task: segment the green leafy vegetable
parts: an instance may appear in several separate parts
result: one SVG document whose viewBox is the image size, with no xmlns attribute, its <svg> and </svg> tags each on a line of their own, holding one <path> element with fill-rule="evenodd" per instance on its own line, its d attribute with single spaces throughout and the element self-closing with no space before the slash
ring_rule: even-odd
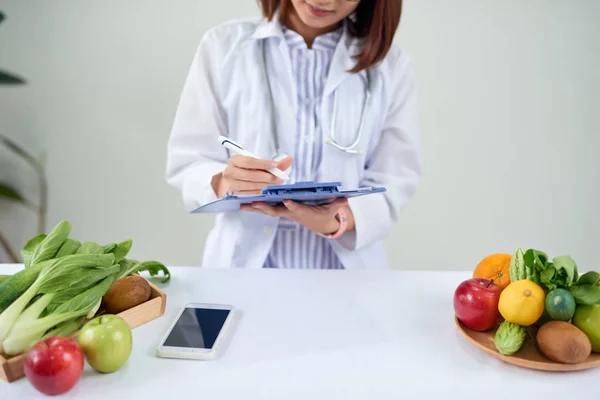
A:
<svg viewBox="0 0 600 400">
<path fill-rule="evenodd" d="M 107 255 L 74 255 L 56 259 L 43 269 L 28 289 L 21 295 L 5 310 L 0 315 L 0 342 L 6 338 L 14 323 L 32 299 L 39 294 L 48 294 L 56 292 L 62 288 L 67 288 L 72 285 L 74 279 L 80 281 L 85 278 L 85 270 L 95 268 L 109 267 L 113 265 L 114 257 L 111 253 Z M 63 322 L 58 320 L 57 324 Z M 4 343 L 5 351 L 6 347 Z"/>
<path fill-rule="evenodd" d="M 541 251 L 533 249 L 528 249 L 524 254 L 523 258 L 524 260 L 526 272 L 526 279 L 530 280 L 536 283 L 539 283 L 541 278 L 540 275 L 540 271 L 543 271 L 547 264 L 548 258 L 547 254 Z"/>
<path fill-rule="evenodd" d="M 600 280 L 600 273 L 594 271 L 590 271 L 580 276 L 576 282 L 572 284 L 574 285 L 598 285 L 598 284 Z"/>
<path fill-rule="evenodd" d="M 161 263 L 157 261 L 149 261 L 139 262 L 132 260 L 124 260 L 120 262 L 122 267 L 118 279 L 125 277 L 134 273 L 138 273 L 144 271 L 148 271 L 152 277 L 158 276 L 160 272 L 164 273 L 162 278 L 157 278 L 160 282 L 165 283 L 170 279 L 170 272 L 166 266 Z M 124 265 L 127 268 L 123 268 Z"/>
<path fill-rule="evenodd" d="M 46 234 L 38 234 L 29 240 L 24 246 L 21 251 L 21 255 L 25 268 L 28 268 L 31 264 L 32 257 L 35 250 L 43 241 L 47 236 Z"/>
<path fill-rule="evenodd" d="M 86 317 L 84 316 L 80 316 L 64 322 L 58 325 L 54 328 L 48 331 L 41 339 L 46 339 L 51 337 L 60 336 L 66 337 L 74 333 L 80 329 L 83 325 Z"/>
<path fill-rule="evenodd" d="M 545 285 L 550 285 L 554 276 L 556 272 L 556 270 L 552 265 L 545 267 L 545 269 L 540 272 L 540 282 L 544 284 Z M 549 289 L 551 290 L 555 289 L 553 288 L 554 289 Z"/>
<path fill-rule="evenodd" d="M 100 307 L 103 296 L 115 279 L 145 271 L 163 283 L 170 279 L 170 271 L 158 261 L 141 261 L 126 259 L 132 247 L 132 239 L 107 244 L 103 246 L 91 241 L 82 243 L 74 238 L 70 238 L 71 226 L 68 221 L 61 221 L 47 234 L 36 235 L 27 242 L 21 251 L 26 268 L 11 276 L 0 276 L 0 351 L 4 351 L 6 355 L 14 355 L 25 351 L 30 346 L 44 337 L 68 335 L 78 330 L 86 318 L 92 318 Z"/>
<path fill-rule="evenodd" d="M 62 244 L 67 240 L 72 228 L 70 223 L 66 221 L 60 221 L 35 249 L 31 257 L 31 264 L 34 264 L 51 259 L 55 256 Z"/>
<path fill-rule="evenodd" d="M 82 291 L 86 290 L 98 282 L 107 277 L 112 276 L 116 277 L 120 270 L 119 265 L 114 265 L 110 267 L 98 269 L 91 272 L 83 279 L 60 291 L 52 300 L 48 305 L 46 309 L 48 313 L 52 312 L 59 306 Z"/>
<path fill-rule="evenodd" d="M 577 304 L 587 305 L 591 305 L 600 303 L 600 286 L 586 284 L 576 285 L 570 287 L 569 290 L 573 296 Z"/>
<path fill-rule="evenodd" d="M 549 291 L 559 288 L 569 289 L 574 282 L 578 280 L 578 268 L 574 260 L 568 255 L 554 257 L 550 262 L 548 256 L 545 252 L 534 249 L 529 249 L 525 251 L 519 247 L 514 253 L 510 263 L 509 271 L 511 282 L 518 280 L 526 279 L 542 285 Z"/>
<path fill-rule="evenodd" d="M 103 250 L 104 254 L 113 253 L 114 255 L 114 250 L 116 249 L 117 245 L 117 243 L 110 243 L 104 246 L 103 245 Z"/>
<path fill-rule="evenodd" d="M 81 245 L 81 243 L 77 240 L 72 238 L 68 238 L 63 244 L 60 248 L 55 257 L 55 258 L 59 258 L 70 255 L 76 254 L 77 251 Z"/>
<path fill-rule="evenodd" d="M 139 263 L 139 261 L 128 259 L 124 259 L 119 262 L 120 267 L 120 271 L 118 277 L 118 279 L 122 278 L 130 274 L 130 273 L 127 272 L 134 269 L 135 265 Z"/>
<path fill-rule="evenodd" d="M 590 305 L 600 303 L 600 273 L 595 271 L 589 271 L 579 277 L 575 283 L 569 288 L 569 290 L 575 299 L 576 303 L 584 305 Z"/>
<path fill-rule="evenodd" d="M 132 241 L 133 240 L 129 239 L 118 244 L 113 251 L 113 252 L 115 256 L 115 261 L 118 263 L 123 260 L 127 256 L 130 251 L 132 247 Z"/>
<path fill-rule="evenodd" d="M 76 254 L 105 254 L 104 252 L 104 248 L 97 243 L 93 242 L 85 242 L 80 246 L 76 252 Z"/>
<path fill-rule="evenodd" d="M 545 268 L 540 274 L 540 281 L 548 290 L 552 290 L 559 288 L 569 289 L 573 283 L 577 279 L 578 271 L 576 263 L 569 255 L 554 257 L 551 263 L 547 263 L 544 268 Z"/>
<path fill-rule="evenodd" d="M 70 300 L 60 305 L 53 313 L 41 318 L 28 318 L 20 321 L 12 327 L 8 336 L 3 342 L 3 348 L 5 353 L 10 356 L 24 352 L 31 346 L 40 340 L 46 332 L 64 322 L 79 317 L 84 316 L 93 308 L 106 292 L 114 280 L 113 276 L 104 279 L 96 285 L 74 297 Z"/>
</svg>

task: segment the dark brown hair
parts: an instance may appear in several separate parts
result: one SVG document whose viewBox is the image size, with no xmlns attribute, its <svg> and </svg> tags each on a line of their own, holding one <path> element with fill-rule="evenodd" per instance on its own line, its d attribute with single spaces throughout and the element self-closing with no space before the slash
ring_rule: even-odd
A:
<svg viewBox="0 0 600 400">
<path fill-rule="evenodd" d="M 385 57 L 391 46 L 395 33 L 400 21 L 402 6 L 402 0 L 361 0 L 355 11 L 355 18 L 348 19 L 349 29 L 350 34 L 358 38 L 364 39 L 364 46 L 362 52 L 356 56 L 357 64 L 350 72 L 358 72 L 371 67 L 379 62 Z M 264 17 L 271 21 L 276 11 L 281 6 L 280 19 L 284 21 L 290 8 L 289 0 L 258 0 Z"/>
</svg>

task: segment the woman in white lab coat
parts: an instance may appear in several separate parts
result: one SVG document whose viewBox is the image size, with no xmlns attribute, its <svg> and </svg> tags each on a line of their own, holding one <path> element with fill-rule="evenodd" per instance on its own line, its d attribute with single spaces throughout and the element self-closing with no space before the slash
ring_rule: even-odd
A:
<svg viewBox="0 0 600 400">
<path fill-rule="evenodd" d="M 210 233 L 204 250 L 203 267 L 344 269 L 389 268 L 382 242 L 415 192 L 420 177 L 418 111 L 413 73 L 407 54 L 392 42 L 401 14 L 401 0 L 259 0 L 264 18 L 235 20 L 213 27 L 202 37 L 184 86 L 168 145 L 167 182 L 180 191 L 186 208 L 190 210 L 232 192 L 241 194 L 258 192 L 266 185 L 282 182 L 266 170 L 276 165 L 282 170 L 291 169 L 291 181 L 342 182 L 342 189 L 369 186 L 385 187 L 387 192 L 338 201 L 327 206 L 315 207 L 289 202 L 278 208 L 260 204 L 245 207 L 239 212 L 217 214 L 215 226 Z M 220 135 L 231 138 L 260 159 L 250 158 L 229 153 L 218 141 Z"/>
</svg>

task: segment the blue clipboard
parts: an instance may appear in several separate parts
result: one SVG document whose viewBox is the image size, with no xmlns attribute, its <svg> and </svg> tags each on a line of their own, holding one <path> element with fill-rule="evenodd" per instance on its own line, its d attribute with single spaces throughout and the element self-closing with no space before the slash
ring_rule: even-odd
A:
<svg viewBox="0 0 600 400">
<path fill-rule="evenodd" d="M 341 182 L 331 182 L 317 183 L 310 181 L 306 182 L 299 182 L 294 184 L 265 186 L 260 195 L 242 195 L 228 194 L 224 197 L 204 205 L 195 209 L 190 213 L 213 213 L 232 212 L 239 211 L 242 204 L 249 204 L 255 202 L 265 202 L 271 205 L 282 204 L 283 200 L 288 199 L 306 204 L 315 205 L 320 205 L 329 203 L 333 201 L 337 198 L 348 198 L 367 195 L 384 192 L 387 190 L 382 187 L 370 187 L 360 188 L 353 190 L 340 190 Z"/>
</svg>

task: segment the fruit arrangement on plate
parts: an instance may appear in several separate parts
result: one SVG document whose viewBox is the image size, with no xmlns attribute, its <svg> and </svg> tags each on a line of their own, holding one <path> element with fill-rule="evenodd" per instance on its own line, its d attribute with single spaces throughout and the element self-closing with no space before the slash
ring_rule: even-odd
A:
<svg viewBox="0 0 600 400">
<path fill-rule="evenodd" d="M 480 347 L 510 362 L 512 357 L 520 359 L 515 364 L 550 370 L 581 369 L 585 366 L 600 365 L 600 272 L 591 271 L 580 275 L 575 261 L 567 254 L 550 259 L 542 250 L 518 248 L 513 254 L 502 253 L 492 254 L 481 260 L 474 269 L 472 277 L 459 284 L 454 293 L 454 312 L 460 330 Z"/>
</svg>

